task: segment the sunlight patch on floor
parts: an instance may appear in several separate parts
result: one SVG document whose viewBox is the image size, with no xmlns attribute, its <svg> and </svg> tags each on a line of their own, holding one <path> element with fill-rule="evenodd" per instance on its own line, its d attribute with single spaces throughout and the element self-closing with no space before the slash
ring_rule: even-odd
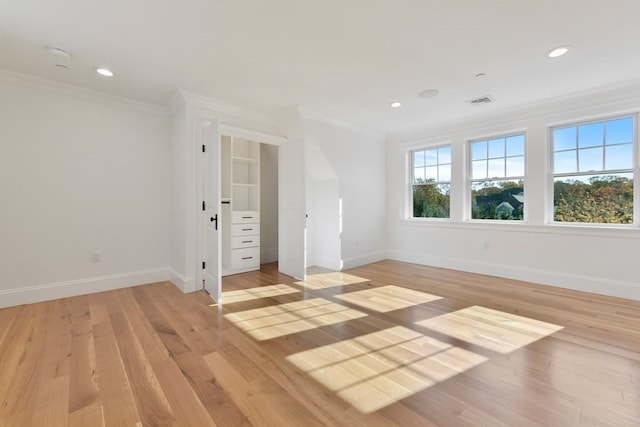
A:
<svg viewBox="0 0 640 427">
<path fill-rule="evenodd" d="M 265 340 L 314 329 L 320 327 L 347 321 L 367 316 L 366 314 L 329 301 L 322 298 L 313 299 L 249 310 L 225 315 L 226 319 L 232 322 L 239 328 L 258 340 Z"/>
<path fill-rule="evenodd" d="M 370 282 L 369 280 L 364 278 L 359 277 L 340 272 L 331 272 L 327 273 L 311 274 L 303 281 L 295 282 L 295 284 L 300 285 L 315 290 L 323 289 L 336 286 L 350 285 L 350 284 Z"/>
<path fill-rule="evenodd" d="M 288 360 L 363 413 L 371 413 L 463 372 L 486 361 L 485 357 L 451 345 L 401 326 L 397 326 L 355 338 L 338 342 L 288 356 Z"/>
<path fill-rule="evenodd" d="M 222 302 L 225 304 L 248 301 L 258 299 L 271 297 L 288 294 L 299 292 L 302 292 L 300 290 L 284 284 L 275 284 L 277 285 L 264 286 L 253 288 L 222 292 Z"/>
<path fill-rule="evenodd" d="M 561 326 L 478 306 L 474 306 L 424 320 L 415 324 L 443 334 L 504 354 L 509 353 L 563 329 Z"/>
<path fill-rule="evenodd" d="M 359 291 L 338 295 L 335 297 L 344 301 L 383 313 L 391 311 L 405 308 L 442 299 L 442 297 L 393 285 L 385 286 Z"/>
</svg>

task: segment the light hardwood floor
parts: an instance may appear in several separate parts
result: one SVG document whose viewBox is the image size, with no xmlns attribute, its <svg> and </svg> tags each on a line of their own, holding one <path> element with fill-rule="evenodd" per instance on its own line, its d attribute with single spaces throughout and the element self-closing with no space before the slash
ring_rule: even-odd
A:
<svg viewBox="0 0 640 427">
<path fill-rule="evenodd" d="M 385 260 L 338 274 L 315 269 L 305 284 L 278 273 L 275 265 L 265 265 L 261 271 L 224 278 L 224 306 L 216 306 L 204 292 L 184 295 L 168 282 L 0 310 L 0 426 L 209 426 L 513 426 L 640 426 L 640 303 L 497 278 Z"/>
</svg>

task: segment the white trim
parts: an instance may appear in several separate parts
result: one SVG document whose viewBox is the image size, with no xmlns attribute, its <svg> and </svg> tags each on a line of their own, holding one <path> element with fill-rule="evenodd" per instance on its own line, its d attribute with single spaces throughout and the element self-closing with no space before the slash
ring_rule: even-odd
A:
<svg viewBox="0 0 640 427">
<path fill-rule="evenodd" d="M 176 112 L 180 110 L 181 107 L 186 106 L 186 100 L 184 96 L 182 91 L 178 90 L 173 92 L 169 99 L 165 105 L 165 110 L 169 116 L 173 116 Z"/>
<path fill-rule="evenodd" d="M 278 127 L 278 123 L 274 118 L 267 115 L 260 114 L 255 112 L 238 106 L 230 105 L 224 103 L 205 96 L 196 94 L 185 90 L 178 90 L 171 97 L 165 108 L 171 114 L 184 104 L 192 105 L 214 111 L 218 113 L 228 114 L 235 117 L 242 118 L 252 121 Z"/>
<path fill-rule="evenodd" d="M 343 265 L 342 261 L 338 260 L 334 258 L 324 257 L 318 257 L 316 256 L 313 263 L 313 266 L 324 268 L 331 270 L 340 271 L 343 269 L 342 265 Z"/>
<path fill-rule="evenodd" d="M 179 289 L 184 293 L 192 292 L 192 290 L 187 290 L 194 286 L 192 282 L 194 282 L 193 278 L 186 277 L 179 273 L 175 270 L 169 266 L 168 271 L 168 280 L 171 282 Z"/>
<path fill-rule="evenodd" d="M 599 237 L 623 239 L 640 239 L 640 229 L 632 225 L 581 224 L 567 223 L 557 223 L 541 225 L 535 225 L 522 221 L 478 220 L 470 220 L 461 222 L 446 220 L 439 220 L 428 218 L 413 218 L 409 219 L 400 219 L 400 224 L 407 226 L 421 227 L 448 228 L 470 230 L 503 231 L 513 231 L 526 233 L 564 235 Z"/>
<path fill-rule="evenodd" d="M 0 290 L 0 308 L 5 307 L 27 304 L 63 298 L 100 292 L 158 282 L 166 281 L 170 278 L 171 270 L 167 268 L 161 268 L 127 273 L 81 279 L 69 281 L 30 286 L 5 290 Z"/>
<path fill-rule="evenodd" d="M 286 142 L 287 138 L 266 133 L 222 124 L 220 124 L 220 135 L 230 136 L 240 138 L 244 138 L 262 143 L 273 145 L 280 145 Z"/>
<path fill-rule="evenodd" d="M 385 249 L 385 251 L 380 251 L 363 254 L 341 260 L 342 270 L 355 268 L 364 265 L 380 261 L 388 258 L 388 253 Z"/>
<path fill-rule="evenodd" d="M 412 263 L 493 276 L 557 287 L 635 300 L 640 301 L 640 283 L 616 281 L 605 278 L 590 276 L 584 276 L 547 270 L 501 264 L 480 262 L 457 258 L 435 256 L 397 251 L 389 251 L 389 259 Z"/>
<path fill-rule="evenodd" d="M 99 91 L 69 84 L 49 80 L 15 72 L 0 68 L 0 83 L 4 83 L 19 86 L 41 90 L 46 90 L 73 96 L 80 99 L 98 102 L 120 108 L 124 108 L 163 116 L 167 116 L 167 110 L 161 106 Z"/>
<path fill-rule="evenodd" d="M 423 140 L 452 134 L 469 133 L 481 134 L 483 132 L 491 133 L 493 128 L 507 128 L 520 121 L 531 121 L 541 119 L 548 121 L 548 126 L 559 121 L 558 116 L 570 113 L 584 118 L 591 117 L 598 117 L 603 110 L 610 110 L 612 115 L 625 114 L 631 112 L 637 112 L 640 104 L 640 79 L 601 87 L 589 90 L 535 102 L 509 107 L 475 116 L 462 118 L 422 127 L 405 132 L 396 133 L 388 135 L 388 141 L 396 143 L 408 144 Z M 596 97 L 598 102 L 593 102 Z"/>
<path fill-rule="evenodd" d="M 301 118 L 316 121 L 353 132 L 361 135 L 375 138 L 377 140 L 382 141 L 386 140 L 386 135 L 376 131 L 356 125 L 352 123 L 332 116 L 327 114 L 316 111 L 306 107 L 299 107 L 299 113 Z"/>
</svg>

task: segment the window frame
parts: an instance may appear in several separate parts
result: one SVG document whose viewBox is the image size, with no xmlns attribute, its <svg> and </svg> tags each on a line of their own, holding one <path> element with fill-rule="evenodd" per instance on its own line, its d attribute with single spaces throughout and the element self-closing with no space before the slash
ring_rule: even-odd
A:
<svg viewBox="0 0 640 427">
<path fill-rule="evenodd" d="M 546 213 L 547 217 L 546 225 L 558 227 L 614 228 L 634 229 L 640 227 L 640 186 L 638 182 L 640 178 L 640 146 L 638 130 L 639 130 L 638 121 L 639 115 L 637 111 L 609 115 L 559 122 L 547 125 L 548 171 L 548 182 L 547 189 L 548 193 Z M 593 176 L 597 175 L 604 176 L 611 174 L 621 174 L 631 172 L 633 181 L 633 221 L 627 224 L 615 223 L 600 223 L 556 221 L 554 213 L 555 183 L 556 178 L 579 176 Z M 604 169 L 600 171 L 572 172 L 555 173 L 555 152 L 554 130 L 565 128 L 575 127 L 577 132 L 580 126 L 607 122 L 631 117 L 633 121 L 632 162 L 632 167 L 628 169 Z M 576 169 L 579 169 L 579 137 L 576 135 L 576 154 L 577 158 Z M 606 125 L 603 137 L 603 149 L 607 147 L 606 140 Z M 606 152 L 603 151 L 603 166 L 606 166 Z M 568 149 L 559 151 L 573 151 Z M 611 145 L 621 145 L 625 143 Z"/>
<path fill-rule="evenodd" d="M 468 138 L 465 142 L 468 154 L 466 161 L 466 167 L 468 175 L 466 182 L 466 200 L 465 215 L 466 221 L 473 223 L 482 223 L 519 225 L 528 223 L 528 199 L 526 191 L 527 181 L 527 169 L 528 133 L 526 129 L 523 130 L 515 130 L 473 138 Z M 523 206 L 523 220 L 517 220 L 485 219 L 479 218 L 473 218 L 473 184 L 478 182 L 505 181 L 511 181 L 520 179 L 521 178 L 523 182 L 524 199 Z M 506 160 L 511 157 L 523 157 L 523 176 L 506 176 L 502 178 L 492 179 L 493 178 L 477 179 L 473 179 L 473 144 L 479 142 L 487 142 L 487 157 L 483 160 L 487 160 L 487 176 L 488 174 L 488 161 L 491 159 L 504 159 L 505 165 L 505 176 L 506 174 Z M 523 154 L 515 156 L 508 156 L 506 148 L 506 140 L 511 137 L 521 136 L 524 138 Z M 497 139 L 505 139 L 505 145 L 504 155 L 500 157 L 489 157 L 489 141 Z"/>
<path fill-rule="evenodd" d="M 406 219 L 413 221 L 451 221 L 451 199 L 452 171 L 454 162 L 453 155 L 453 146 L 449 141 L 430 145 L 423 145 L 412 147 L 407 150 L 408 160 L 408 193 L 406 209 Z M 434 186 L 444 184 L 449 184 L 449 217 L 417 217 L 413 216 L 414 208 L 413 189 L 415 185 L 430 185 Z M 413 153 L 422 151 L 437 150 L 441 148 L 450 148 L 450 163 L 444 163 L 450 165 L 450 176 L 448 181 L 437 181 L 421 184 L 415 184 L 414 180 L 415 176 L 415 157 Z M 441 166 L 438 161 L 435 166 Z M 426 168 L 426 160 L 425 165 Z"/>
</svg>

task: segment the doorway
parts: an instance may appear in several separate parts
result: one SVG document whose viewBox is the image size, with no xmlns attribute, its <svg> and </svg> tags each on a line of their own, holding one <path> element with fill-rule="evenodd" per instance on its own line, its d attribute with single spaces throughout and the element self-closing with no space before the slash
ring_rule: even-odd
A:
<svg viewBox="0 0 640 427">
<path fill-rule="evenodd" d="M 218 303 L 222 298 L 222 276 L 260 269 L 261 264 L 279 262 L 282 251 L 283 234 L 280 212 L 282 202 L 282 191 L 283 145 L 287 140 L 283 138 L 226 126 L 219 126 L 214 122 L 205 125 L 203 153 L 207 152 L 199 166 L 200 195 L 203 199 L 202 219 L 198 221 L 196 259 L 203 260 L 201 270 L 199 265 L 196 279 L 200 289 L 206 289 Z M 259 228 L 259 234 L 254 231 L 245 233 L 251 238 L 243 237 L 244 228 Z M 238 151 L 234 153 L 234 144 L 228 145 L 229 140 L 238 140 Z M 252 266 L 248 256 L 259 257 L 259 261 Z M 211 128 L 217 129 L 217 137 L 212 137 Z M 217 191 L 208 192 L 207 187 L 216 186 Z M 252 215 L 260 220 L 244 220 Z M 232 264 L 234 259 L 240 259 L 242 264 Z M 250 227 L 246 226 L 243 222 L 251 223 Z M 207 159 L 218 159 L 214 163 Z M 225 191 L 225 185 L 232 189 Z M 211 272 L 217 273 L 214 278 Z"/>
</svg>

